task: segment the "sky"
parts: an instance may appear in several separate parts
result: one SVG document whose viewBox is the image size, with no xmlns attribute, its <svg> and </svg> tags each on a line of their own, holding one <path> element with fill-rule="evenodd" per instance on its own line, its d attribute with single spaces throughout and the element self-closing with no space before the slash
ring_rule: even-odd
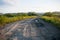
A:
<svg viewBox="0 0 60 40">
<path fill-rule="evenodd" d="M 60 11 L 60 0 L 0 0 L 0 13 L 11 13 L 24 12 L 47 12 Z"/>
</svg>

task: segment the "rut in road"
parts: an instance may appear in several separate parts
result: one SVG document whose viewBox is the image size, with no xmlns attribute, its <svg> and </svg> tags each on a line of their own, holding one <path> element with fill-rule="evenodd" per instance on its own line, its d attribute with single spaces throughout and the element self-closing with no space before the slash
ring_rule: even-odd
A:
<svg viewBox="0 0 60 40">
<path fill-rule="evenodd" d="M 41 38 L 41 36 L 39 36 L 41 34 L 36 32 L 39 32 L 37 27 L 30 22 L 32 21 L 33 19 L 27 20 L 27 21 L 23 21 L 18 23 L 18 25 L 17 24 L 15 24 L 16 26 L 12 27 L 11 30 L 10 30 L 6 34 L 7 39 L 9 39 L 9 40 L 43 40 L 43 38 Z M 34 28 L 33 26 L 35 26 Z M 10 32 L 12 33 L 10 34 Z M 13 28 L 14 28 L 14 29 Z M 12 29 L 13 29 L 13 30 Z M 8 33 L 8 34 L 7 34 Z M 10 35 L 9 34 L 10 34 Z"/>
<path fill-rule="evenodd" d="M 59 33 L 58 29 L 57 29 L 53 27 L 51 26 L 53 25 L 48 24 L 41 20 L 39 22 L 39 19 L 29 19 L 27 20 L 26 20 L 18 22 L 15 24 L 17 26 L 13 26 L 6 34 L 7 40 L 52 40 L 56 38 L 58 39 L 55 40 L 60 40 L 57 38 L 59 36 L 57 34 Z M 52 31 L 51 29 L 52 27 Z M 42 24 L 41 25 L 41 23 L 42 23 Z M 47 28 L 47 26 L 48 26 L 48 27 Z M 58 33 L 55 33 L 56 32 Z M 10 35 L 10 33 L 11 33 L 11 34 Z M 56 35 L 56 36 L 55 37 L 55 35 Z"/>
<path fill-rule="evenodd" d="M 40 19 L 37 20 L 41 23 L 40 24 L 36 23 L 34 24 L 39 24 L 36 26 L 38 26 L 41 32 L 41 34 L 45 39 L 46 40 L 60 40 L 60 30 L 55 27 L 55 26 L 50 23 L 48 23 Z M 40 25 L 41 24 L 43 25 Z"/>
</svg>

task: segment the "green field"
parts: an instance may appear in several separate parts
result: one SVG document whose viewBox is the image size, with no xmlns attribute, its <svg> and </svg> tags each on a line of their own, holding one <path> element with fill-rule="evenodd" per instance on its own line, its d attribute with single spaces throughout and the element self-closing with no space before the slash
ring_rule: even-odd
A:
<svg viewBox="0 0 60 40">
<path fill-rule="evenodd" d="M 10 14 L 12 13 L 6 13 L 8 14 L 4 14 L 0 15 L 0 28 L 9 23 L 10 23 L 22 20 L 31 18 L 35 18 L 37 16 L 33 13 L 14 13 Z"/>
<path fill-rule="evenodd" d="M 51 23 L 56 26 L 56 27 L 60 29 L 60 14 L 55 12 L 49 13 L 50 12 L 46 13 L 41 17 L 44 21 Z"/>
</svg>

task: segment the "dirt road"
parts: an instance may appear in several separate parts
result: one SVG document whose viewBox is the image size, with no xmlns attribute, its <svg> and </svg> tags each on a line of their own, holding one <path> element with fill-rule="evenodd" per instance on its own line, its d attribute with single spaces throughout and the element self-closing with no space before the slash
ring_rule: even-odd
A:
<svg viewBox="0 0 60 40">
<path fill-rule="evenodd" d="M 35 19 L 29 19 L 17 22 L 14 23 L 10 25 L 11 26 L 4 29 L 2 30 L 5 30 L 5 33 L 4 33 L 7 39 L 8 40 L 60 40 L 59 36 L 60 34 L 59 35 L 60 31 L 52 25 L 48 23 L 44 22 L 44 21 L 37 18 Z"/>
</svg>

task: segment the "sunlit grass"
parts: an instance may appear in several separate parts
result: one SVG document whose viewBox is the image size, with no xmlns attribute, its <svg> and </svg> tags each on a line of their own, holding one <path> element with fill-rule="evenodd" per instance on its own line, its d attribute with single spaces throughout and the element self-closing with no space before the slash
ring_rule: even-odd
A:
<svg viewBox="0 0 60 40">
<path fill-rule="evenodd" d="M 20 16 L 12 17 L 0 16 L 0 27 L 2 27 L 7 24 L 10 23 L 23 20 L 26 19 L 32 18 L 36 18 L 36 16 Z"/>
<path fill-rule="evenodd" d="M 52 17 L 46 16 L 42 16 L 42 19 L 48 22 L 53 24 L 59 28 L 60 28 L 60 18 L 55 16 L 50 16 Z"/>
</svg>

